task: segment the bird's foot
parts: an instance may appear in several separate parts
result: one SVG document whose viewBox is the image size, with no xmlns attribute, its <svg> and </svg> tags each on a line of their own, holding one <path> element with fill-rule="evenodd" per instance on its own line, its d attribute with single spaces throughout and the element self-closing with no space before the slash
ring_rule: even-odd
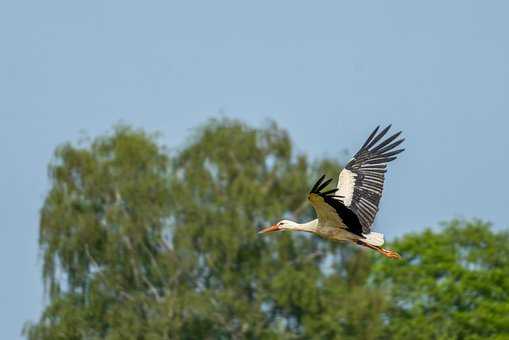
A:
<svg viewBox="0 0 509 340">
<path fill-rule="evenodd" d="M 394 259 L 401 259 L 401 256 L 395 251 L 390 249 L 380 248 L 379 252 L 383 255 L 389 258 Z"/>
</svg>

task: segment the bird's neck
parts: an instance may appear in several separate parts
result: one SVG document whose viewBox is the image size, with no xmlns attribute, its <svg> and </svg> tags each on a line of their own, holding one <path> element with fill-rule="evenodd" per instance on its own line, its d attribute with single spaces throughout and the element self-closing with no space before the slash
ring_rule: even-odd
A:
<svg viewBox="0 0 509 340">
<path fill-rule="evenodd" d="M 306 223 L 300 224 L 296 223 L 294 227 L 291 229 L 298 231 L 302 231 L 307 232 L 316 233 L 318 229 L 318 219 L 316 219 Z"/>
</svg>

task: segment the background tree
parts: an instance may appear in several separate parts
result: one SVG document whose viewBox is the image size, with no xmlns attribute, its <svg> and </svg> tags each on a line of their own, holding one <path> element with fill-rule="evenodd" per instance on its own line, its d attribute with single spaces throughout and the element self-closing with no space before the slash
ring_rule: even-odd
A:
<svg viewBox="0 0 509 340">
<path fill-rule="evenodd" d="M 171 157 L 157 144 L 153 136 L 127 127 L 118 127 L 113 134 L 97 138 L 91 144 L 79 147 L 67 144 L 58 148 L 48 170 L 52 185 L 41 211 L 40 244 L 43 257 L 43 274 L 50 300 L 38 323 L 26 326 L 25 332 L 30 339 L 67 339 L 256 338 L 375 338 L 382 330 L 381 312 L 386 304 L 383 295 L 367 282 L 371 259 L 364 253 L 306 236 L 285 233 L 269 238 L 256 236 L 256 228 L 285 216 L 300 219 L 313 216 L 305 197 L 311 183 L 319 174 L 318 169 L 336 176 L 339 166 L 333 159 L 310 163 L 305 156 L 294 154 L 288 134 L 272 123 L 261 129 L 251 128 L 237 121 L 221 120 L 210 122 L 197 130 L 186 146 Z"/>
<path fill-rule="evenodd" d="M 123 126 L 84 145 L 64 144 L 57 149 L 49 167 L 51 186 L 41 210 L 39 243 L 43 260 L 43 275 L 49 300 L 38 323 L 27 324 L 24 331 L 29 339 L 242 339 L 246 338 L 301 339 L 477 339 L 509 337 L 509 233 L 491 231 L 490 226 L 480 221 L 453 221 L 439 230 L 406 235 L 393 245 L 403 256 L 403 261 L 390 261 L 356 249 L 296 233 L 280 233 L 269 237 L 257 236 L 256 228 L 286 217 L 303 220 L 312 218 L 313 212 L 305 197 L 311 184 L 323 171 L 330 176 L 337 175 L 339 167 L 336 161 L 329 159 L 311 162 L 303 155 L 295 155 L 288 134 L 272 123 L 258 130 L 236 121 L 218 120 L 209 122 L 196 131 L 184 147 L 170 156 L 152 135 Z"/>
<path fill-rule="evenodd" d="M 142 132 L 119 126 L 113 135 L 98 138 L 87 147 L 76 147 L 70 144 L 65 144 L 57 149 L 49 170 L 52 187 L 47 196 L 41 211 L 39 241 L 43 257 L 43 274 L 50 301 L 38 324 L 27 329 L 28 338 L 63 339 L 101 338 L 108 334 L 119 338 L 127 334 L 135 334 L 141 331 L 140 326 L 150 322 L 151 302 L 160 300 L 161 290 L 169 284 L 160 271 L 171 272 L 171 254 L 162 237 L 170 211 L 170 192 L 167 184 L 170 161 L 167 155 L 154 143 L 153 138 Z"/>
<path fill-rule="evenodd" d="M 455 220 L 443 226 L 443 230 L 436 232 L 428 229 L 421 233 L 407 235 L 393 245 L 403 255 L 404 261 L 376 261 L 376 284 L 385 287 L 390 295 L 390 305 L 384 318 L 387 322 L 384 338 L 389 339 L 485 339 L 490 338 L 505 339 L 509 338 L 509 234 L 505 231 L 496 233 L 490 230 L 489 224 L 479 221 L 466 222 Z"/>
</svg>

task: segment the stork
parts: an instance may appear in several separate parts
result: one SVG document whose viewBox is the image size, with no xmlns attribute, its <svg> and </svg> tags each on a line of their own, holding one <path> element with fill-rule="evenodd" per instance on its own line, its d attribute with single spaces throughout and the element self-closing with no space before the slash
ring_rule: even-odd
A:
<svg viewBox="0 0 509 340">
<path fill-rule="evenodd" d="M 359 150 L 339 174 L 337 188 L 323 191 L 333 179 L 325 180 L 325 175 L 321 176 L 311 189 L 308 198 L 316 213 L 318 218 L 303 224 L 288 220 L 282 220 L 272 226 L 262 229 L 258 233 L 271 233 L 281 231 L 300 231 L 313 233 L 323 238 L 338 241 L 345 241 L 374 250 L 389 258 L 399 259 L 400 255 L 393 250 L 383 248 L 384 240 L 384 235 L 370 230 L 376 215 L 382 194 L 387 164 L 395 159 L 405 149 L 396 149 L 405 139 L 397 139 L 401 134 L 401 130 L 382 141 L 392 125 L 390 125 L 379 132 L 380 126 L 376 127 Z"/>
</svg>

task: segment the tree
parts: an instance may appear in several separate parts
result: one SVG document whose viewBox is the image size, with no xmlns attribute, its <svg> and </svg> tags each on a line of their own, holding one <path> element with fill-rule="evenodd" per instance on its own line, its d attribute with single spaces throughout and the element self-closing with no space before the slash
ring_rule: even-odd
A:
<svg viewBox="0 0 509 340">
<path fill-rule="evenodd" d="M 57 149 L 49 170 L 52 186 L 41 209 L 39 241 L 43 256 L 43 277 L 49 294 L 50 304 L 45 310 L 39 324 L 27 328 L 28 338 L 62 339 L 101 338 L 108 334 L 113 326 L 124 318 L 126 330 L 139 324 L 127 322 L 132 317 L 149 320 L 148 302 L 159 297 L 160 291 L 167 281 L 161 277 L 160 270 L 171 271 L 171 253 L 162 250 L 168 248 L 162 237 L 170 211 L 170 192 L 167 184 L 170 160 L 153 141 L 153 137 L 126 127 L 118 127 L 113 136 L 98 137 L 89 147 L 76 147 L 70 144 L 65 144 Z"/>
<path fill-rule="evenodd" d="M 318 169 L 336 176 L 339 166 L 333 159 L 310 163 L 305 156 L 294 154 L 289 136 L 273 123 L 259 130 L 231 120 L 212 120 L 197 130 L 184 148 L 170 157 L 151 135 L 126 127 L 117 127 L 112 135 L 105 135 L 84 146 L 64 145 L 58 148 L 48 170 L 52 185 L 41 211 L 39 240 L 43 258 L 43 275 L 50 300 L 38 323 L 25 326 L 25 333 L 29 339 L 112 339 L 211 338 L 228 339 L 251 338 L 376 338 L 382 329 L 381 314 L 387 303 L 376 287 L 370 285 L 368 276 L 371 260 L 365 253 L 321 241 L 313 237 L 283 233 L 270 238 L 256 236 L 256 227 L 287 216 L 299 219 L 311 218 L 313 213 L 305 198 L 312 180 L 318 176 Z"/>
<path fill-rule="evenodd" d="M 455 220 L 443 226 L 443 230 L 436 232 L 428 229 L 421 233 L 406 235 L 394 245 L 402 254 L 404 261 L 395 262 L 377 261 L 376 270 L 376 280 L 378 285 L 383 285 L 391 295 L 390 305 L 385 316 L 387 323 L 385 339 L 485 339 L 490 338 L 505 339 L 509 337 L 509 235 L 506 231 L 496 233 L 490 230 L 489 224 L 476 220 L 469 222 Z"/>
</svg>

